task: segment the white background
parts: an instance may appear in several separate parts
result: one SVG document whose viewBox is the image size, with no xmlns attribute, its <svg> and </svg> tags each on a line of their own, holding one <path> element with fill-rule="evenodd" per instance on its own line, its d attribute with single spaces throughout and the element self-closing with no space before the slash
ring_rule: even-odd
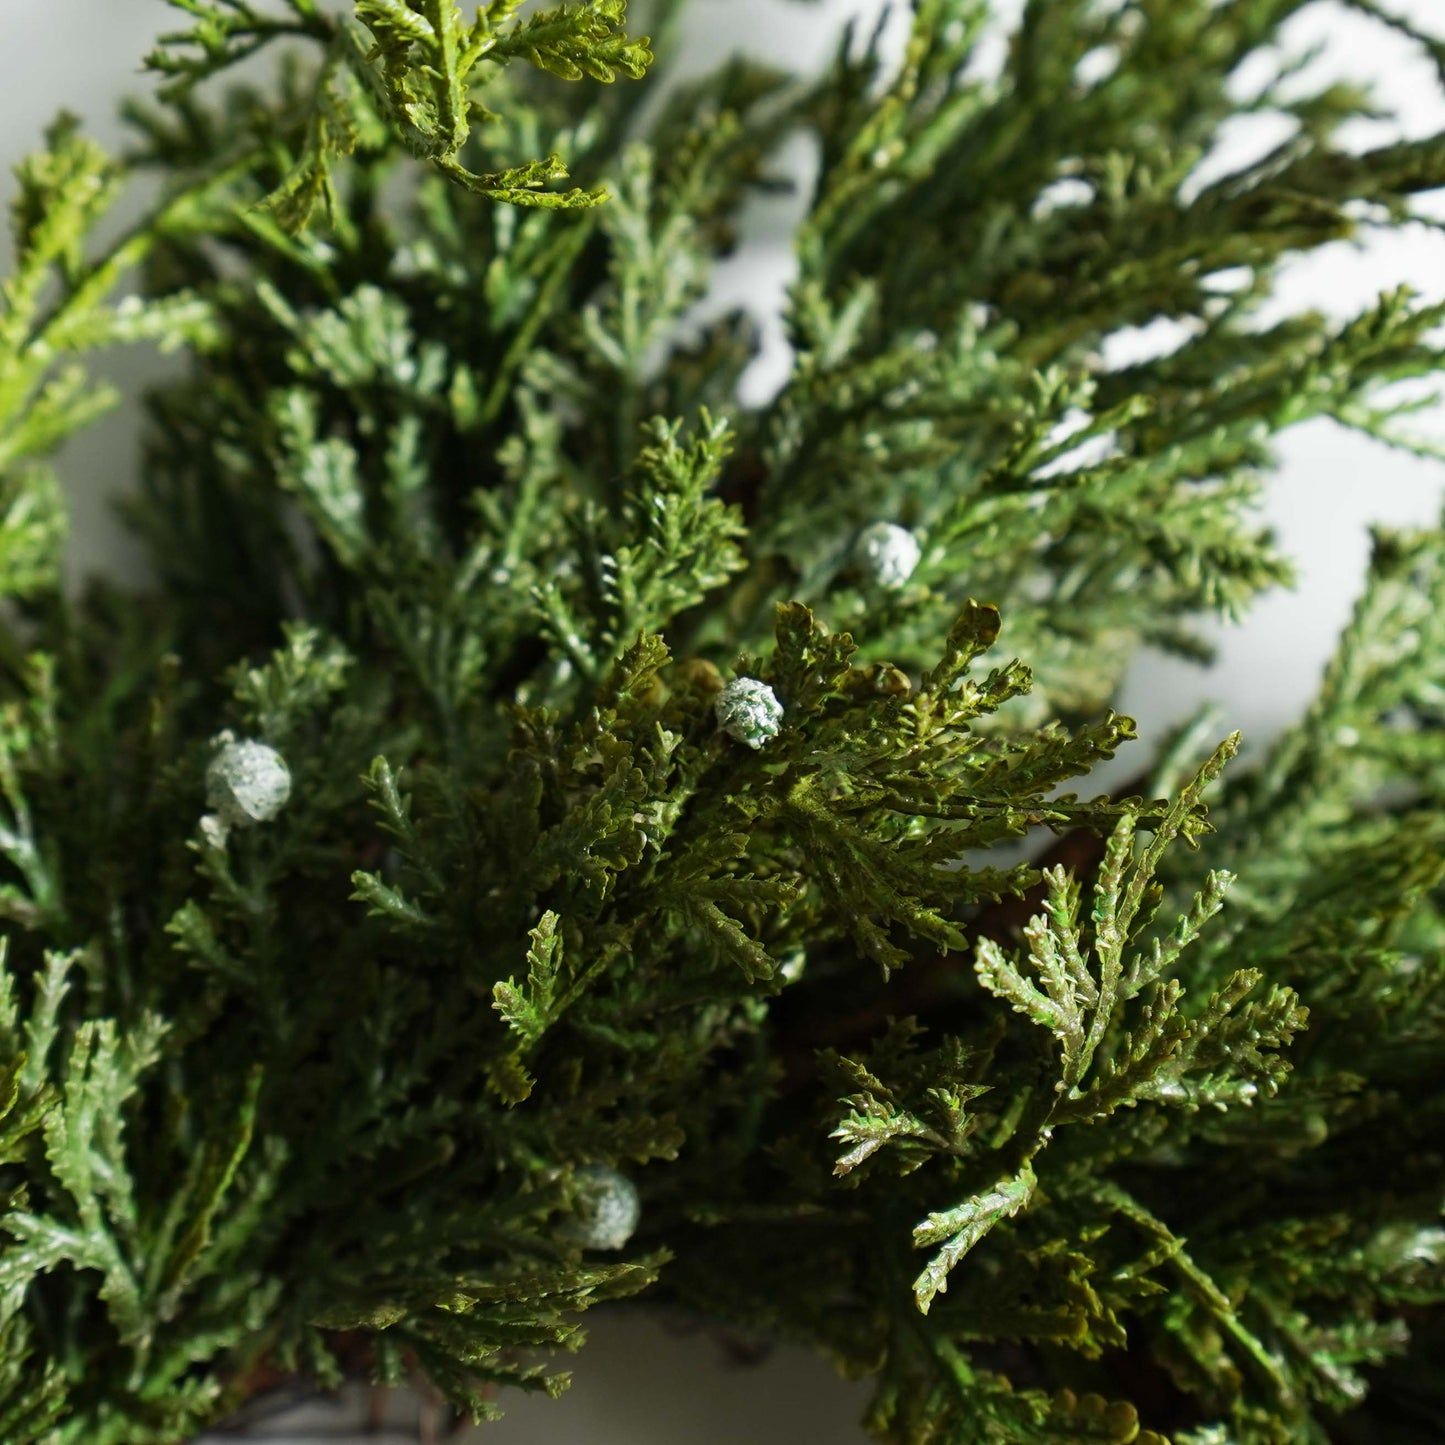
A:
<svg viewBox="0 0 1445 1445">
<path fill-rule="evenodd" d="M 1242 626 L 1215 630 L 1220 656 L 1211 672 L 1150 655 L 1138 661 L 1125 688 L 1122 708 L 1138 717 L 1145 740 L 1210 697 L 1222 707 L 1221 729 L 1240 726 L 1254 746 L 1302 709 L 1364 576 L 1368 524 L 1426 524 L 1438 517 L 1444 469 L 1385 449 L 1327 423 L 1310 423 L 1287 435 L 1264 513 L 1299 568 L 1300 587 L 1265 597 Z M 826 1368 L 798 1350 L 777 1350 L 763 1365 L 731 1366 L 719 1341 L 660 1319 L 599 1317 L 563 1400 L 508 1399 L 508 1419 L 482 1434 L 496 1445 L 719 1445 L 745 1439 L 761 1445 L 846 1445 L 864 1438 L 855 1423 L 867 1390 L 835 1381 Z M 148 84 L 138 59 L 173 15 L 157 0 L 0 0 L 0 189 L 9 200 L 9 167 L 37 143 L 44 120 L 62 105 L 78 113 L 102 142 L 117 144 L 116 101 Z M 880 0 L 827 0 L 812 6 L 777 0 L 692 0 L 685 51 L 687 67 L 700 70 L 736 48 L 798 67 L 816 66 L 829 54 L 842 15 L 879 13 Z M 1314 307 L 1342 319 L 1367 305 L 1381 289 L 1406 281 L 1433 300 L 1445 285 L 1445 238 L 1420 226 L 1355 245 L 1335 244 L 1287 271 L 1280 306 Z M 1325 42 L 1326 53 L 1314 72 L 1376 79 L 1410 135 L 1445 128 L 1432 67 L 1396 37 L 1324 0 L 1290 25 L 1291 43 Z M 102 500 L 127 486 L 134 469 L 134 415 L 111 418 L 66 449 L 61 463 L 74 514 L 71 570 L 133 568 L 135 556 Z M 755 240 L 721 269 L 717 299 L 753 306 L 765 322 L 770 350 L 750 382 L 765 388 L 784 362 L 775 312 L 792 268 L 784 238 L 794 208 L 790 202 L 767 201 L 755 211 Z M 131 396 L 159 372 L 156 360 L 133 354 L 106 361 L 106 371 Z M 321 1427 L 332 1440 L 362 1406 L 350 1398 L 310 1410 L 290 1428 Z M 1248 122 L 1230 135 L 1229 157 L 1237 162 L 1268 142 L 1267 132 Z M 1433 0 L 1395 0 L 1395 9 L 1423 26 L 1441 23 Z M 399 1399 L 389 1410 L 400 1429 L 415 1418 L 416 1403 Z M 1354 137 L 1362 144 L 1386 139 L 1387 129 L 1370 124 Z"/>
</svg>

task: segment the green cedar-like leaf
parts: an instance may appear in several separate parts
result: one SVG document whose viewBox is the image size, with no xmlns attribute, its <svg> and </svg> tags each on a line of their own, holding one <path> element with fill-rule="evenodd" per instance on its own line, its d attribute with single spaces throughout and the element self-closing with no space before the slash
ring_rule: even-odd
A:
<svg viewBox="0 0 1445 1445">
<path fill-rule="evenodd" d="M 938 667 L 925 676 L 922 687 L 929 692 L 947 691 L 968 669 L 976 658 L 990 649 L 997 640 L 1001 629 L 1001 621 L 997 607 L 970 601 L 960 613 L 948 635 L 943 659 Z"/>
<path fill-rule="evenodd" d="M 874 1050 L 874 1066 L 917 1076 L 907 1097 L 918 1101 L 906 1108 L 897 1091 L 861 1062 L 831 1053 L 824 1055 L 824 1065 L 854 1091 L 838 1102 L 848 1108 L 831 1136 L 852 1146 L 835 1163 L 833 1173 L 837 1178 L 851 1173 L 886 1147 L 899 1174 L 911 1172 L 938 1155 L 961 1157 L 975 1148 L 969 1141 L 979 1124 L 971 1105 L 989 1091 L 989 1086 L 973 1082 L 968 1075 L 977 1062 L 967 1049 L 944 1047 L 935 1058 L 910 1056 L 908 1025 L 894 1025 L 889 1036 Z"/>
<path fill-rule="evenodd" d="M 559 929 L 560 918 L 549 911 L 529 934 L 531 945 L 527 953 L 528 971 L 526 985 L 520 986 L 510 979 L 497 984 L 493 990 L 494 1006 L 525 1049 L 535 1043 L 546 1029 L 558 991 L 557 987 L 562 958 L 563 943 Z"/>
<path fill-rule="evenodd" d="M 167 1303 L 172 1308 L 206 1254 L 212 1242 L 218 1213 L 251 1146 L 263 1076 L 260 1069 L 253 1069 L 247 1080 L 232 1135 L 206 1156 L 198 1174 L 194 1195 L 186 1201 L 193 1212 L 189 1223 L 165 1261 L 160 1279 L 163 1301 L 161 1311 L 167 1314 Z"/>
<path fill-rule="evenodd" d="M 530 1096 L 535 1083 L 523 1060 L 548 1030 L 565 998 L 561 982 L 563 944 L 558 914 L 548 911 L 529 934 L 530 946 L 527 953 L 528 973 L 523 985 L 510 978 L 497 982 L 492 988 L 492 1005 L 509 1028 L 512 1047 L 490 1065 L 489 1078 L 493 1090 L 508 1104 L 520 1103 Z"/>
<path fill-rule="evenodd" d="M 367 0 L 343 15 L 307 0 L 181 0 L 134 159 L 112 162 L 63 121 L 17 179 L 15 270 L 0 300 L 0 659 L 0 912 L 11 925 L 0 983 L 0 1439 L 28 1445 L 132 1445 L 197 1437 L 275 1370 L 337 1384 L 363 1359 L 387 1385 L 421 1376 L 460 1412 L 494 1414 L 493 1387 L 558 1388 L 546 1358 L 577 1343 L 581 1307 L 650 1284 L 669 1245 L 668 1298 L 758 1337 L 804 1340 L 879 1389 L 869 1428 L 887 1444 L 1297 1441 L 1440 1434 L 1440 1078 L 1445 942 L 1445 546 L 1438 532 L 1380 535 L 1367 594 L 1304 725 L 1202 802 L 1197 731 L 1138 763 L 1160 796 L 1088 795 L 1079 780 L 1138 731 L 1110 708 L 1139 643 L 1205 660 L 1199 613 L 1232 616 L 1291 569 L 1257 519 L 1277 434 L 1314 417 L 1438 460 L 1411 420 L 1440 373 L 1442 307 L 1396 290 L 1344 320 L 1277 310 L 1281 266 L 1363 229 L 1404 225 L 1445 178 L 1440 137 L 1353 143 L 1385 106 L 1291 54 L 1297 0 L 1030 1 L 995 56 L 987 0 L 919 0 L 900 38 L 848 32 L 826 72 L 804 83 L 735 61 L 648 106 L 612 80 L 648 65 L 619 4 Z M 84 369 L 94 348 L 134 340 L 183 352 L 152 398 L 137 519 L 153 565 L 142 586 L 96 585 L 62 598 L 49 454 L 109 400 Z M 710 291 L 787 141 L 815 151 L 784 322 L 791 353 L 771 397 L 754 391 L 757 322 Z M 209 740 L 227 727 L 281 747 L 296 784 L 284 815 L 215 843 L 197 835 Z M 645 1264 L 598 1267 L 572 1235 L 578 1169 L 636 1164 Z M 714 699 L 737 676 L 774 689 L 783 726 L 755 751 L 719 728 Z M 161 199 L 112 242 L 93 234 L 128 171 L 145 167 Z M 859 539 L 880 521 L 908 532 L 921 552 L 906 580 L 873 573 Z M 1229 131 L 1253 112 L 1281 126 L 1272 152 L 1234 164 Z M 1440 41 L 1360 0 L 1352 8 L 1439 67 Z M 221 92 L 235 65 L 271 46 L 271 79 Z M 896 1233 L 919 1219 L 922 1275 Z"/>
<path fill-rule="evenodd" d="M 834 1167 L 834 1175 L 845 1175 L 857 1167 L 886 1145 L 913 1139 L 928 1139 L 934 1137 L 927 1125 L 911 1114 L 872 1096 L 864 1096 L 853 1110 L 830 1135 L 851 1146 L 839 1157 Z"/>
<path fill-rule="evenodd" d="M 563 5 L 536 12 L 490 43 L 486 55 L 523 56 L 550 73 L 571 81 L 586 77 L 605 83 L 613 83 L 619 71 L 637 80 L 644 76 L 653 59 L 647 40 L 630 40 L 622 30 L 626 11 L 625 0 L 586 0 L 582 3 Z M 492 23 L 485 9 L 478 25 Z M 514 7 L 503 6 L 504 14 Z"/>
<path fill-rule="evenodd" d="M 352 899 L 366 904 L 368 913 L 373 916 L 387 918 L 404 928 L 426 928 L 434 926 L 435 920 L 421 907 L 395 886 L 386 882 L 377 874 L 359 870 L 350 875 L 353 888 Z"/>
<path fill-rule="evenodd" d="M 61 495 L 53 474 L 46 468 L 30 467 L 0 477 L 0 597 L 25 598 L 56 587 L 60 576 L 60 554 L 66 531 L 66 517 Z"/>
<path fill-rule="evenodd" d="M 353 660 L 339 643 L 324 636 L 319 629 L 301 624 L 287 624 L 284 644 L 263 667 L 237 668 L 232 672 L 232 688 L 247 725 L 262 737 L 281 745 L 305 716 L 318 710 L 329 698 L 342 689 Z"/>
<path fill-rule="evenodd" d="M 147 58 L 149 67 L 166 78 L 162 97 L 184 105 L 196 87 L 278 41 L 308 40 L 325 54 L 302 117 L 296 157 L 265 203 L 285 233 L 302 230 L 319 204 L 334 212 L 333 167 L 356 149 L 373 106 L 412 151 L 465 188 L 499 202 L 550 208 L 587 208 L 605 197 L 603 189 L 552 192 L 539 189 L 568 174 L 557 155 L 483 174 L 469 170 L 458 158 L 470 135 L 477 67 L 523 58 L 561 78 L 611 82 L 619 72 L 641 78 L 653 58 L 646 41 L 626 36 L 624 0 L 595 0 L 555 8 L 505 27 L 513 7 L 484 6 L 470 27 L 450 0 L 356 0 L 353 18 L 332 16 L 312 0 L 289 0 L 277 11 L 236 0 L 170 0 L 194 18 L 191 27 L 166 34 Z"/>
<path fill-rule="evenodd" d="M 290 35 L 323 33 L 320 8 L 309 0 L 287 0 L 280 14 L 269 14 L 241 0 L 166 0 L 173 7 L 193 17 L 192 27 L 162 35 L 155 49 L 146 57 L 146 66 L 167 78 L 168 95 L 180 96 L 204 80 L 262 48 L 273 39 Z"/>
<path fill-rule="evenodd" d="M 922 1247 L 942 1242 L 943 1246 L 933 1257 L 912 1286 L 919 1310 L 926 1314 L 936 1296 L 947 1289 L 947 1275 L 963 1256 L 1002 1220 L 1013 1216 L 1027 1205 L 1037 1184 L 1033 1171 L 1027 1165 L 1016 1175 L 1001 1179 L 990 1189 L 949 1210 L 932 1215 L 914 1230 L 914 1244 Z"/>
<path fill-rule="evenodd" d="M 279 467 L 282 485 L 295 493 L 318 532 L 343 564 L 358 569 L 367 559 L 374 543 L 366 519 L 366 503 L 362 485 L 360 461 L 356 449 L 341 436 L 321 437 L 318 428 L 319 418 L 312 394 L 295 389 L 274 399 L 273 414 L 280 441 Z"/>
</svg>

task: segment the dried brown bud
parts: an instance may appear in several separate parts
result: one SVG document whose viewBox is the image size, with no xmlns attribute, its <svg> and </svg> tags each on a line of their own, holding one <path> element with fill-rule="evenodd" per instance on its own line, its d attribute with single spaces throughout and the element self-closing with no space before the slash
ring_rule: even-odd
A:
<svg viewBox="0 0 1445 1445">
<path fill-rule="evenodd" d="M 704 658 L 694 657 L 679 661 L 671 668 L 669 679 L 675 691 L 691 691 L 714 697 L 723 690 L 725 684 L 722 674 L 714 664 Z"/>
<path fill-rule="evenodd" d="M 872 664 L 867 670 L 868 678 L 876 692 L 895 697 L 906 697 L 911 693 L 912 684 L 907 674 L 892 664 L 884 663 Z"/>
</svg>

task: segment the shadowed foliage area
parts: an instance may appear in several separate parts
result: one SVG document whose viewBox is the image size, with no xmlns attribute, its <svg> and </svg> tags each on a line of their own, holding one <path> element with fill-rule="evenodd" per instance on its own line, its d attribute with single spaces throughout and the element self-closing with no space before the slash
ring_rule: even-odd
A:
<svg viewBox="0 0 1445 1445">
<path fill-rule="evenodd" d="M 1445 137 L 1348 145 L 1380 98 L 1313 75 L 1280 35 L 1309 0 L 1029 0 L 1005 45 L 987 0 L 915 0 L 902 53 L 851 29 L 813 79 L 732 59 L 702 78 L 649 90 L 680 5 L 492 0 L 469 17 L 447 0 L 175 0 L 127 155 L 108 157 L 63 116 L 17 175 L 14 270 L 0 292 L 0 1399 L 7 1445 L 136 1445 L 187 1440 L 281 1379 L 426 1379 L 463 1415 L 492 1415 L 510 1387 L 556 1391 L 587 1306 L 641 1295 L 762 1338 L 804 1342 L 878 1388 L 866 1424 L 887 1445 L 1304 1445 L 1445 1438 L 1445 961 L 1445 533 L 1379 534 L 1367 589 L 1305 720 L 1250 764 L 1199 722 L 1147 750 L 1110 705 L 1140 644 L 1204 660 L 1199 620 L 1238 614 L 1291 571 L 1255 515 L 1279 432 L 1316 416 L 1420 452 L 1408 415 L 1441 365 L 1442 307 L 1396 291 L 1347 324 L 1265 308 L 1290 257 L 1417 216 L 1416 197 L 1445 185 Z M 152 561 L 145 585 L 60 587 L 66 514 L 51 455 L 111 401 L 85 367 L 98 348 L 141 341 L 183 352 L 181 372 L 151 396 L 141 489 L 123 504 Z M 752 196 L 780 186 L 778 148 L 800 134 L 817 149 L 786 318 L 793 358 L 770 401 L 739 400 L 759 340 L 748 316 L 698 310 Z M 1260 112 L 1285 123 L 1274 150 L 1220 173 L 1226 129 Z M 117 193 L 144 176 L 160 199 L 118 240 L 94 239 Z M 1086 775 L 1121 748 L 1141 754 L 1134 784 L 1096 795 Z M 1174 341 L 1148 360 L 1112 361 L 1135 330 L 1164 320 Z M 1403 32 L 1445 72 L 1445 45 L 1360 0 L 1352 8 Z M 230 68 L 269 50 L 272 79 L 240 84 Z"/>
</svg>

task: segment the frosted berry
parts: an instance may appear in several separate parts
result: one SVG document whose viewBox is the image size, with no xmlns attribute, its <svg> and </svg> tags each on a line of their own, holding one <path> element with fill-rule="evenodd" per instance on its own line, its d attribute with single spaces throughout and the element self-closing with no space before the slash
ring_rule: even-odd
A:
<svg viewBox="0 0 1445 1445">
<path fill-rule="evenodd" d="M 640 1200 L 635 1184 L 616 1169 L 601 1165 L 587 1165 L 577 1170 L 574 1176 L 577 1185 L 578 1211 L 570 1223 L 566 1234 L 585 1249 L 620 1250 L 626 1245 L 635 1231 L 640 1217 Z"/>
<path fill-rule="evenodd" d="M 921 560 L 921 545 L 912 532 L 893 523 L 877 522 L 861 531 L 855 546 L 855 555 L 860 568 L 872 583 L 886 590 L 895 590 L 905 586 Z"/>
<path fill-rule="evenodd" d="M 780 732 L 784 709 L 770 686 L 756 679 L 743 677 L 729 682 L 717 698 L 714 707 L 719 726 L 731 737 L 754 749 L 759 749 Z"/>
<path fill-rule="evenodd" d="M 207 803 L 223 827 L 244 827 L 273 819 L 288 800 L 291 787 L 290 772 L 284 760 L 274 748 L 255 740 L 236 740 L 223 733 L 220 746 L 206 772 Z"/>
</svg>

